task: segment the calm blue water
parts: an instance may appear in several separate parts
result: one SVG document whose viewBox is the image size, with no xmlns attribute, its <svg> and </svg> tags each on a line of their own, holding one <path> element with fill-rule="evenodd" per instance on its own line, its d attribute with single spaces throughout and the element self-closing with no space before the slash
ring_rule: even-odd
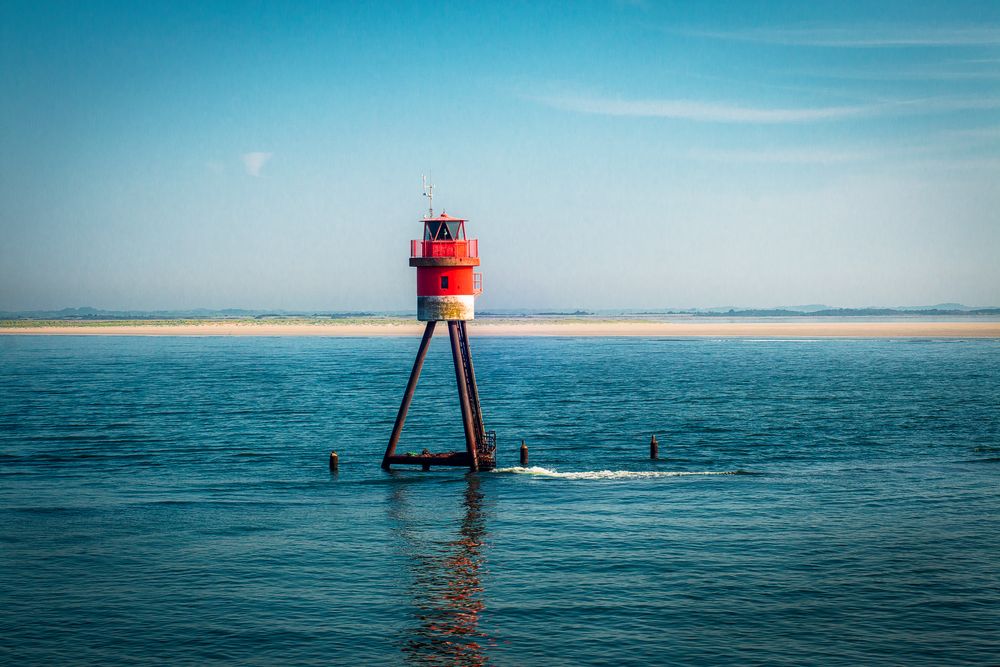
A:
<svg viewBox="0 0 1000 667">
<path fill-rule="evenodd" d="M 417 344 L 413 339 L 37 337 L 0 337 L 0 655 L 2 663 L 330 664 L 575 665 L 704 664 L 1000 664 L 1000 341 L 813 341 L 478 338 L 472 340 L 487 426 L 498 430 L 501 467 L 514 467 L 522 437 L 538 470 L 467 474 L 460 470 L 381 472 L 378 466 Z M 460 417 L 445 340 L 434 342 L 403 438 L 401 450 L 462 448 Z M 649 435 L 656 432 L 665 461 L 647 461 Z M 341 473 L 335 479 L 326 468 L 330 449 L 341 453 Z"/>
</svg>

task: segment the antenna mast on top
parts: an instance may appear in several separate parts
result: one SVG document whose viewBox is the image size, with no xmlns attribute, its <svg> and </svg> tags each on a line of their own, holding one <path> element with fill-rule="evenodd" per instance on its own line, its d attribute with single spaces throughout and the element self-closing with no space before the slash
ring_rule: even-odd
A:
<svg viewBox="0 0 1000 667">
<path fill-rule="evenodd" d="M 428 197 L 429 203 L 428 214 L 428 218 L 434 218 L 433 205 L 433 183 L 429 180 L 427 176 L 422 176 L 423 186 L 423 196 Z"/>
</svg>

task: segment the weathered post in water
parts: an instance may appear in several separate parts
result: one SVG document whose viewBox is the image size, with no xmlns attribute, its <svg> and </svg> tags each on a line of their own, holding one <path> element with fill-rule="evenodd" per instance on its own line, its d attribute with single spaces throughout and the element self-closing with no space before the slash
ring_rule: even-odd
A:
<svg viewBox="0 0 1000 667">
<path fill-rule="evenodd" d="M 466 466 L 472 471 L 495 468 L 496 433 L 485 430 L 465 321 L 474 319 L 474 300 L 482 291 L 481 274 L 474 272 L 474 267 L 479 266 L 478 239 L 466 238 L 465 220 L 442 213 L 436 217 L 432 207 L 433 186 L 425 183 L 425 194 L 431 201 L 427 215 L 423 220 L 423 238 L 411 241 L 410 266 L 417 268 L 417 319 L 427 323 L 382 462 L 382 468 L 389 471 L 391 464 L 420 465 L 424 471 L 432 465 Z M 465 438 L 465 451 L 433 453 L 426 450 L 419 455 L 397 454 L 396 449 L 428 347 L 437 321 L 447 322 Z"/>
<path fill-rule="evenodd" d="M 528 448 L 523 439 L 520 448 L 520 467 L 527 467 L 529 459 Z"/>
<path fill-rule="evenodd" d="M 650 460 L 658 460 L 658 442 L 654 433 L 651 437 L 649 448 L 650 446 Z"/>
<path fill-rule="evenodd" d="M 330 472 L 335 474 L 339 472 L 339 457 L 336 451 L 331 451 L 329 459 L 329 466 Z"/>
</svg>

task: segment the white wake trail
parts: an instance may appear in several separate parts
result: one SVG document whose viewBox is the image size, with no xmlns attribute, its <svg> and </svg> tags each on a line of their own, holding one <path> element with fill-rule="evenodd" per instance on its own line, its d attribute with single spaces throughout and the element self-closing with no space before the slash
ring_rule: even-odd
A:
<svg viewBox="0 0 1000 667">
<path fill-rule="evenodd" d="M 542 467 L 533 466 L 531 467 L 516 467 L 500 468 L 493 471 L 497 473 L 522 474 L 544 477 L 577 480 L 596 480 L 635 479 L 692 476 L 730 475 L 747 474 L 742 470 L 728 471 L 625 471 L 621 470 L 617 471 L 608 470 L 573 472 L 560 472 Z"/>
</svg>

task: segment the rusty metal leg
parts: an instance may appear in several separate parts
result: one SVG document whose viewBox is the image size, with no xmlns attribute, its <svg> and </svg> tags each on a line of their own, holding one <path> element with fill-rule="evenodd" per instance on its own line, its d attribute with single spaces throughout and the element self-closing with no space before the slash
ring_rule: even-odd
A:
<svg viewBox="0 0 1000 667">
<path fill-rule="evenodd" d="M 479 469 L 492 469 L 495 465 L 495 448 L 491 449 L 491 443 L 495 443 L 495 434 L 486 432 L 477 385 L 467 329 L 466 320 L 459 323 L 464 356 L 466 364 L 465 368 L 467 375 L 468 385 L 477 441 L 477 465 Z"/>
<path fill-rule="evenodd" d="M 428 321 L 418 349 L 417 355 L 407 384 L 401 404 L 397 414 L 392 432 L 383 460 L 381 467 L 388 471 L 390 467 L 388 459 L 395 454 L 396 448 L 415 389 L 436 323 L 435 321 Z"/>
<path fill-rule="evenodd" d="M 449 332 L 462 413 L 466 442 L 470 463 L 470 469 L 474 471 L 478 470 L 476 439 L 468 391 L 459 339 L 459 321 L 448 321 Z"/>
<path fill-rule="evenodd" d="M 474 424 L 477 430 L 477 436 L 480 440 L 485 438 L 485 428 L 481 408 L 471 353 L 467 331 L 466 322 L 460 320 L 459 325 L 461 329 L 461 338 L 464 349 L 464 354 L 468 368 L 468 385 L 470 392 L 470 401 L 474 409 L 474 416 L 476 420 Z"/>
</svg>

